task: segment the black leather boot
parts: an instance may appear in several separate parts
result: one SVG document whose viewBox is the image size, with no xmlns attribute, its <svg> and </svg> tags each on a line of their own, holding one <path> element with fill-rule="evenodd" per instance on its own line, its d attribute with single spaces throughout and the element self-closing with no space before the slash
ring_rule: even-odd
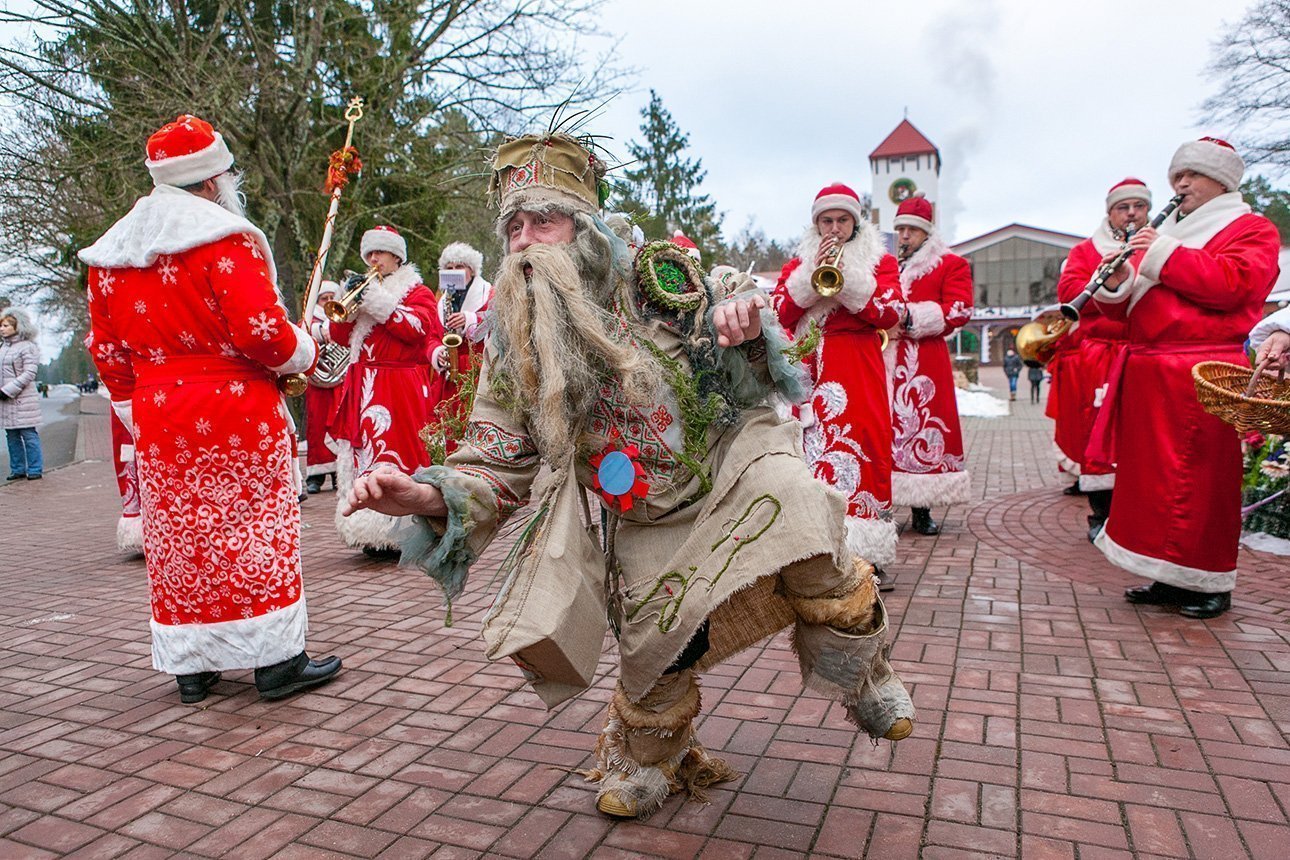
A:
<svg viewBox="0 0 1290 860">
<path fill-rule="evenodd" d="M 931 518 L 930 509 L 915 507 L 910 510 L 912 510 L 912 527 L 914 531 L 922 535 L 933 536 L 940 533 L 939 525 Z"/>
<path fill-rule="evenodd" d="M 1085 494 L 1080 490 L 1078 481 L 1075 483 L 1067 487 L 1062 491 L 1064 495 L 1073 496 L 1080 496 Z"/>
<path fill-rule="evenodd" d="M 1228 611 L 1231 605 L 1231 592 L 1214 593 L 1188 592 L 1189 596 L 1186 601 L 1180 603 L 1179 614 L 1189 618 L 1202 619 L 1214 618 Z"/>
<path fill-rule="evenodd" d="M 299 655 L 282 662 L 255 670 L 255 683 L 262 699 L 276 700 L 324 683 L 332 678 L 342 667 L 341 659 L 332 655 L 319 661 L 310 659 L 304 650 Z"/>
<path fill-rule="evenodd" d="M 180 694 L 181 702 L 188 704 L 198 703 L 205 699 L 210 688 L 221 679 L 221 673 L 217 671 L 210 671 L 201 673 L 184 675 L 177 675 L 176 679 Z"/>
<path fill-rule="evenodd" d="M 311 495 L 321 493 L 325 479 L 325 475 L 311 475 L 306 480 L 306 492 Z"/>
<path fill-rule="evenodd" d="M 1180 605 L 1186 600 L 1197 594 L 1162 582 L 1153 581 L 1147 584 L 1131 587 L 1125 590 L 1125 596 L 1127 601 L 1134 604 L 1157 605 L 1167 606 L 1172 605 Z"/>
</svg>

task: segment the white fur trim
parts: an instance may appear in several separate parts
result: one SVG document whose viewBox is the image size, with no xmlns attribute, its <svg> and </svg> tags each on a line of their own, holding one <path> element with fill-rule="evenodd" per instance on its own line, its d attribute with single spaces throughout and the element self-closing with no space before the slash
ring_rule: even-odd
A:
<svg viewBox="0 0 1290 860">
<path fill-rule="evenodd" d="M 910 336 L 917 339 L 934 337 L 940 335 L 945 329 L 945 316 L 943 310 L 939 304 L 933 301 L 922 301 L 907 303 L 910 321 L 909 332 Z"/>
<path fill-rule="evenodd" d="M 1160 235 L 1151 245 L 1143 256 L 1138 268 L 1139 274 L 1158 282 L 1163 267 L 1176 249 L 1182 246 L 1182 242 L 1176 237 L 1164 235 Z"/>
<path fill-rule="evenodd" d="M 353 448 L 349 442 L 338 442 L 336 467 L 337 505 L 334 520 L 338 533 L 347 546 L 354 548 L 399 549 L 401 544 L 400 538 L 406 518 L 394 517 L 366 509 L 358 510 L 348 517 L 341 515 L 341 506 L 348 496 L 354 481 Z"/>
<path fill-rule="evenodd" d="M 123 401 L 111 401 L 111 406 L 117 417 L 127 429 L 133 430 L 132 413 L 132 400 L 127 400 Z"/>
<path fill-rule="evenodd" d="M 1174 154 L 1167 174 L 1171 181 L 1181 172 L 1189 169 L 1208 177 L 1222 184 L 1227 191 L 1234 192 L 1239 188 L 1246 166 L 1243 160 L 1235 150 L 1210 141 L 1196 140 L 1183 143 Z"/>
<path fill-rule="evenodd" d="M 161 255 L 178 254 L 238 234 L 247 233 L 256 240 L 269 272 L 270 280 L 276 285 L 276 268 L 267 238 L 257 227 L 214 202 L 169 185 L 161 185 L 137 201 L 130 211 L 105 232 L 93 245 L 80 251 L 77 256 L 85 265 L 103 268 L 148 268 Z"/>
<path fill-rule="evenodd" d="M 1087 493 L 1108 490 L 1112 490 L 1115 485 L 1115 473 L 1099 474 L 1090 474 L 1081 472 L 1078 484 L 1080 491 Z"/>
<path fill-rule="evenodd" d="M 971 502 L 971 485 L 970 474 L 965 471 L 923 474 L 892 472 L 892 505 L 926 508 Z"/>
<path fill-rule="evenodd" d="M 1144 200 L 1149 208 L 1152 202 L 1151 191 L 1143 184 L 1130 184 L 1116 187 L 1106 196 L 1106 209 L 1108 213 L 1117 203 L 1129 200 Z"/>
<path fill-rule="evenodd" d="M 400 234 L 390 229 L 368 229 L 362 236 L 360 246 L 360 255 L 366 263 L 368 253 L 376 250 L 389 252 L 398 258 L 402 264 L 408 260 L 406 241 Z"/>
<path fill-rule="evenodd" d="M 387 320 L 404 296 L 423 281 L 416 266 L 412 264 L 405 264 L 378 283 L 368 286 L 364 292 L 356 322 L 351 332 L 348 346 L 350 351 L 349 362 L 351 366 L 359 361 L 361 348 L 375 326 Z M 376 299 L 374 306 L 367 305 L 370 299 Z M 385 315 L 378 319 L 376 315 L 383 311 Z"/>
<path fill-rule="evenodd" d="M 813 202 L 811 212 L 812 224 L 816 221 L 823 212 L 833 209 L 837 209 L 845 211 L 852 215 L 858 225 L 865 222 L 861 204 L 857 197 L 853 197 L 846 194 L 836 193 L 819 197 Z"/>
<path fill-rule="evenodd" d="M 1257 350 L 1270 335 L 1276 332 L 1290 332 L 1290 307 L 1285 307 L 1271 314 L 1254 326 L 1249 335 L 1251 349 Z"/>
<path fill-rule="evenodd" d="M 195 184 L 222 174 L 232 167 L 234 159 L 225 142 L 223 137 L 219 132 L 215 132 L 213 141 L 203 149 L 180 156 L 168 157 L 159 160 L 145 159 L 145 164 L 156 186 L 168 185 L 177 187 Z"/>
<path fill-rule="evenodd" d="M 1112 232 L 1109 221 L 1109 217 L 1104 217 L 1090 238 L 1093 245 L 1098 254 L 1103 255 L 1120 250 L 1123 246 L 1123 241 Z M 1065 264 L 1064 260 L 1063 269 Z"/>
<path fill-rule="evenodd" d="M 453 242 L 444 247 L 439 257 L 438 266 L 441 270 L 447 265 L 456 263 L 468 266 L 476 277 L 481 275 L 484 262 L 483 254 L 465 242 Z"/>
<path fill-rule="evenodd" d="M 1179 588 L 1206 593 L 1218 593 L 1234 591 L 1237 571 L 1210 571 L 1188 567 L 1135 552 L 1116 543 L 1108 534 L 1108 530 L 1103 527 L 1094 543 L 1111 563 L 1132 573 Z"/>
<path fill-rule="evenodd" d="M 1067 456 L 1065 452 L 1054 442 L 1052 448 L 1054 455 L 1061 470 L 1070 475 L 1078 477 L 1081 472 L 1081 468 L 1078 462 Z"/>
<path fill-rule="evenodd" d="M 116 532 L 116 541 L 118 549 L 122 551 L 131 551 L 142 552 L 143 546 L 143 528 L 141 515 L 127 516 L 122 515 L 118 520 Z"/>
<path fill-rule="evenodd" d="M 165 625 L 151 620 L 153 667 L 160 671 L 177 675 L 264 667 L 288 660 L 304 651 L 307 628 L 306 604 L 303 594 L 291 605 L 251 618 L 201 624 Z"/>
<path fill-rule="evenodd" d="M 931 221 L 916 215 L 908 214 L 899 214 L 893 220 L 893 229 L 905 226 L 918 228 L 929 234 L 933 231 L 934 227 Z"/>
<path fill-rule="evenodd" d="M 878 567 L 885 567 L 896 562 L 897 531 L 895 522 L 891 520 L 865 519 L 848 516 L 845 521 L 846 527 L 846 542 L 851 552 Z"/>
<path fill-rule="evenodd" d="M 908 300 L 910 288 L 915 282 L 928 274 L 939 266 L 949 249 L 937 230 L 928 231 L 928 237 L 921 246 L 902 263 L 900 269 L 900 280 L 904 299 Z"/>
<path fill-rule="evenodd" d="M 809 229 L 798 247 L 796 255 L 802 261 L 785 282 L 786 291 L 798 306 L 810 310 L 799 325 L 799 331 L 812 320 L 822 321 L 839 306 L 851 312 L 859 311 L 872 299 L 877 287 L 874 271 L 886 252 L 874 227 L 867 222 L 859 222 L 857 236 L 845 245 L 840 267 L 845 280 L 842 291 L 834 297 L 822 298 L 811 286 L 810 279 L 815 267 L 814 262 L 821 243 L 821 236 L 813 227 Z"/>
<path fill-rule="evenodd" d="M 280 374 L 305 373 L 312 371 L 318 356 L 318 347 L 313 338 L 298 326 L 290 325 L 296 339 L 296 344 L 291 356 L 284 363 L 269 368 L 272 372 Z"/>
<path fill-rule="evenodd" d="M 434 370 L 443 372 L 447 370 L 447 348 L 441 345 L 432 351 L 431 360 L 431 365 Z"/>
</svg>

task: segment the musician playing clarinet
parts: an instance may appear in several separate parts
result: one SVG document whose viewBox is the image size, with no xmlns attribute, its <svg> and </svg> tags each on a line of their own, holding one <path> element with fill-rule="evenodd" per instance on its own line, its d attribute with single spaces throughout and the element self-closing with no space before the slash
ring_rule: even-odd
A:
<svg viewBox="0 0 1290 860">
<path fill-rule="evenodd" d="M 305 651 L 306 611 L 301 579 L 299 502 L 294 477 L 293 431 L 275 376 L 311 370 L 318 354 L 314 339 L 291 323 L 279 299 L 272 250 L 264 234 L 244 217 L 233 157 L 220 134 L 196 116 L 183 115 L 148 138 L 146 164 L 156 187 L 79 256 L 87 264 L 93 359 L 111 395 L 113 409 L 133 435 L 151 604 L 153 668 L 176 676 L 182 703 L 200 703 L 227 670 L 254 668 L 256 686 L 264 699 L 277 699 L 324 682 L 342 668 L 338 657 L 312 661 Z"/>
<path fill-rule="evenodd" d="M 1238 437 L 1228 425 L 1204 411 L 1197 400 L 1190 372 L 1195 363 L 1213 360 L 1245 365 L 1243 344 L 1277 278 L 1280 238 L 1273 223 L 1252 212 L 1237 191 L 1246 165 L 1230 144 L 1211 137 L 1180 145 L 1169 166 L 1170 185 L 1182 201 L 1157 230 L 1147 227 L 1136 233 L 1127 245 L 1141 256 L 1120 266 L 1094 298 L 1108 315 L 1128 321 L 1128 345 L 1113 368 L 1093 444 L 1112 462 L 1121 451 L 1110 517 L 1095 543 L 1111 562 L 1150 581 L 1126 590 L 1129 603 L 1175 607 L 1187 618 L 1212 618 L 1229 610 L 1237 576 L 1242 466 Z"/>
<path fill-rule="evenodd" d="M 1075 345 L 1048 366 L 1053 378 L 1049 399 L 1050 407 L 1056 407 L 1054 443 L 1064 461 L 1077 466 L 1078 487 L 1089 503 L 1089 541 L 1094 540 L 1109 515 L 1115 479 L 1114 464 L 1100 463 L 1087 455 L 1088 444 L 1112 363 L 1127 344 L 1127 320 L 1110 317 L 1092 302 L 1083 306 L 1078 333 L 1063 336 Z M 1146 225 L 1150 217 L 1151 192 L 1141 180 L 1127 177 L 1110 188 L 1105 199 L 1106 214 L 1091 237 L 1075 246 L 1067 257 L 1056 289 L 1059 302 L 1070 302 L 1081 293 L 1097 271 L 1104 256 L 1121 250 L 1132 234 Z"/>
</svg>

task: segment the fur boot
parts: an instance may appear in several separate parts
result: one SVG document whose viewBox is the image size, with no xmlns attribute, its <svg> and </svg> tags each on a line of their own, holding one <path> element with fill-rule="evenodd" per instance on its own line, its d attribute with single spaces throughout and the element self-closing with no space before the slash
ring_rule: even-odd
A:
<svg viewBox="0 0 1290 860">
<path fill-rule="evenodd" d="M 734 778 L 738 775 L 719 759 L 710 757 L 694 737 L 692 721 L 701 708 L 699 688 L 694 671 L 687 670 L 663 677 L 639 702 L 631 703 L 620 683 L 609 706 L 607 722 L 596 744 L 597 767 L 583 773 L 588 780 L 600 783 L 596 807 L 604 814 L 620 818 L 645 818 L 657 811 L 671 794 L 684 791 L 691 800 L 706 801 L 705 788 Z"/>
</svg>

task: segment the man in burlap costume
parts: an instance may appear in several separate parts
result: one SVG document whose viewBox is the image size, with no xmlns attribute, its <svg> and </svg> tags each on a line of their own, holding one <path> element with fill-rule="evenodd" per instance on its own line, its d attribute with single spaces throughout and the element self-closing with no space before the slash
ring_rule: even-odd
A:
<svg viewBox="0 0 1290 860">
<path fill-rule="evenodd" d="M 355 483 L 348 505 L 412 517 L 419 531 L 404 543 L 403 563 L 418 565 L 442 584 L 450 600 L 462 592 L 467 571 L 508 518 L 527 502 L 542 461 L 552 466 L 554 484 L 570 476 L 604 508 L 606 555 L 587 565 L 590 580 L 610 579 L 607 607 L 619 639 L 621 674 L 588 778 L 598 781 L 597 809 L 616 817 L 645 817 L 674 792 L 695 793 L 735 773 L 703 750 L 692 729 L 701 704 L 696 674 L 792 623 L 805 684 L 838 695 L 852 721 L 872 736 L 898 740 L 912 732 L 913 704 L 888 662 L 885 615 L 870 566 L 847 549 L 843 495 L 813 479 L 803 459 L 798 433 L 764 402 L 775 391 L 800 402 L 808 387 L 764 295 L 746 275 L 717 294 L 688 255 L 670 243 L 647 244 L 632 267 L 628 248 L 596 215 L 604 164 L 568 135 L 549 134 L 509 140 L 497 153 L 491 185 L 507 255 L 494 282 L 493 325 L 467 435 L 445 465 L 420 470 L 411 478 L 383 469 Z M 540 515 L 530 532 L 560 529 L 562 524 Z M 565 510 L 543 493 L 539 512 Z"/>
</svg>

